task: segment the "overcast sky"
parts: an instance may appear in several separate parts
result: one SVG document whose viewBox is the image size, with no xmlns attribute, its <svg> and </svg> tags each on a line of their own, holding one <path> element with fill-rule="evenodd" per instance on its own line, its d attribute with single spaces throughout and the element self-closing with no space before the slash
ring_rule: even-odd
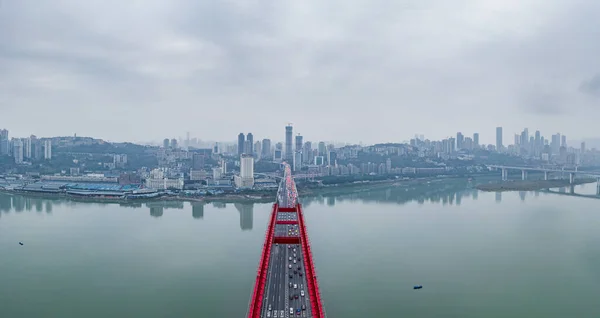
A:
<svg viewBox="0 0 600 318">
<path fill-rule="evenodd" d="M 266 137 L 282 141 L 286 123 L 290 122 L 308 140 L 330 140 L 368 143 L 406 140 L 418 133 L 433 139 L 448 137 L 461 130 L 466 136 L 479 131 L 482 142 L 494 143 L 495 126 L 503 126 L 505 142 L 525 127 L 545 133 L 562 132 L 572 139 L 597 136 L 600 113 L 600 1 L 583 0 L 304 0 L 300 1 L 102 0 L 0 0 L 0 126 L 10 130 L 12 136 L 86 135 L 111 140 L 147 141 L 190 134 L 205 140 L 234 140 L 239 132 L 253 132 L 256 140 Z"/>
</svg>

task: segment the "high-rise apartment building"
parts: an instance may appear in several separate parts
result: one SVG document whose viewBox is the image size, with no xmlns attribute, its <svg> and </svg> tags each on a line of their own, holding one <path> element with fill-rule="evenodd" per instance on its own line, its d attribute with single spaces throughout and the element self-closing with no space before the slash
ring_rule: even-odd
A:
<svg viewBox="0 0 600 318">
<path fill-rule="evenodd" d="M 245 149 L 245 135 L 242 133 L 241 132 L 238 136 L 238 155 L 242 155 L 244 153 Z"/>
<path fill-rule="evenodd" d="M 479 133 L 474 133 L 473 136 L 473 147 L 477 149 L 477 147 L 478 149 L 480 145 L 479 142 Z"/>
<path fill-rule="evenodd" d="M 303 143 L 303 138 L 299 133 L 295 138 L 295 150 L 296 152 L 300 152 L 304 149 L 302 149 Z"/>
<path fill-rule="evenodd" d="M 271 141 L 270 139 L 263 139 L 262 142 L 262 147 L 261 151 L 263 159 L 264 158 L 272 158 Z"/>
<path fill-rule="evenodd" d="M 9 148 L 10 144 L 9 135 L 9 131 L 5 129 L 1 129 L 0 132 L 0 155 L 7 155 L 10 153 Z"/>
<path fill-rule="evenodd" d="M 15 162 L 15 163 L 19 164 L 23 163 L 23 143 L 22 139 L 14 139 L 13 142 L 13 154 Z"/>
<path fill-rule="evenodd" d="M 254 159 L 252 155 L 246 154 L 242 154 L 240 157 L 240 172 L 239 176 L 236 176 L 235 179 L 236 186 L 240 188 L 249 188 L 253 187 L 254 183 L 254 176 L 253 178 L 254 170 Z"/>
<path fill-rule="evenodd" d="M 497 127 L 496 130 L 496 149 L 498 152 L 502 151 L 503 147 L 503 128 L 501 127 Z"/>
<path fill-rule="evenodd" d="M 252 133 L 248 133 L 246 136 L 246 142 L 245 153 L 251 155 L 255 154 L 254 153 L 254 146 L 253 135 Z"/>
<path fill-rule="evenodd" d="M 290 123 L 289 125 L 285 127 L 285 155 L 284 159 L 290 161 L 290 164 L 293 160 L 293 140 L 292 142 L 293 136 L 293 128 Z"/>
<path fill-rule="evenodd" d="M 51 139 L 46 139 L 44 142 L 44 159 L 49 160 L 52 158 L 52 143 Z"/>
</svg>

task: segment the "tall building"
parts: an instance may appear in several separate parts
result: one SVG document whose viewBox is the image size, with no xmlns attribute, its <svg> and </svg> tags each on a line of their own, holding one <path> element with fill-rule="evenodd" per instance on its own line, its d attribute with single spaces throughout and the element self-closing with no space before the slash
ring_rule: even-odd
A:
<svg viewBox="0 0 600 318">
<path fill-rule="evenodd" d="M 255 155 L 260 158 L 262 154 L 262 146 L 260 141 L 256 141 L 254 144 L 253 149 Z"/>
<path fill-rule="evenodd" d="M 44 154 L 42 150 L 42 144 L 40 140 L 34 135 L 31 135 L 30 137 L 32 145 L 32 156 L 35 160 L 39 160 L 44 157 L 43 156 Z"/>
<path fill-rule="evenodd" d="M 23 154 L 24 158 L 32 159 L 32 143 L 31 138 L 23 138 Z"/>
<path fill-rule="evenodd" d="M 561 147 L 565 147 L 566 148 L 567 146 L 566 135 L 562 135 L 561 138 Z"/>
<path fill-rule="evenodd" d="M 302 154 L 302 161 L 306 163 L 311 163 L 313 160 L 313 154 L 312 145 L 310 141 L 308 141 L 304 143 Z"/>
<path fill-rule="evenodd" d="M 271 147 L 271 140 L 269 139 L 263 139 L 262 142 L 262 151 L 261 151 L 263 159 L 264 158 L 272 158 Z"/>
<path fill-rule="evenodd" d="M 254 146 L 253 135 L 252 133 L 248 133 L 246 136 L 246 141 L 245 145 L 246 145 L 245 153 L 251 155 L 255 154 L 254 153 L 254 149 L 253 148 Z"/>
<path fill-rule="evenodd" d="M 166 137 L 163 141 L 163 147 L 165 148 L 169 148 L 170 144 L 170 140 L 167 138 Z"/>
<path fill-rule="evenodd" d="M 328 160 L 328 165 L 333 166 L 337 166 L 336 162 L 337 160 L 337 153 L 334 151 L 329 151 L 328 153 L 327 162 Z"/>
<path fill-rule="evenodd" d="M 581 152 L 582 154 L 585 153 L 586 149 L 586 145 L 585 142 L 582 142 L 581 145 Z"/>
<path fill-rule="evenodd" d="M 15 162 L 16 163 L 18 164 L 23 163 L 23 143 L 22 139 L 15 139 L 13 142 L 13 154 Z"/>
<path fill-rule="evenodd" d="M 205 158 L 204 154 L 198 153 L 194 153 L 192 157 L 192 169 L 195 170 L 201 170 L 204 168 L 205 162 Z"/>
<path fill-rule="evenodd" d="M 284 159 L 290 161 L 290 164 L 293 160 L 293 140 L 292 142 L 293 136 L 293 128 L 290 123 L 289 125 L 285 127 L 285 155 Z"/>
<path fill-rule="evenodd" d="M 44 159 L 49 160 L 52 158 L 52 143 L 51 139 L 46 139 L 44 142 Z"/>
<path fill-rule="evenodd" d="M 502 151 L 503 147 L 503 131 L 502 127 L 497 127 L 496 130 L 496 149 L 498 152 Z"/>
<path fill-rule="evenodd" d="M 171 138 L 171 142 L 170 145 L 172 149 L 177 149 L 178 147 L 178 143 L 177 139 L 173 138 L 172 140 Z"/>
<path fill-rule="evenodd" d="M 0 155 L 8 155 L 10 151 L 9 150 L 10 141 L 9 138 L 9 131 L 5 129 L 1 129 L 0 132 Z"/>
<path fill-rule="evenodd" d="M 246 154 L 242 154 L 240 157 L 240 172 L 239 176 L 236 176 L 235 179 L 236 186 L 240 188 L 249 188 L 253 187 L 254 183 L 254 176 L 253 178 L 254 170 L 254 159 L 252 155 Z"/>
<path fill-rule="evenodd" d="M 321 156 L 326 156 L 327 154 L 327 149 L 325 143 L 326 142 L 319 142 L 318 145 L 318 155 Z"/>
<path fill-rule="evenodd" d="M 456 148 L 459 150 L 464 148 L 464 135 L 460 132 L 457 133 L 456 144 Z"/>
<path fill-rule="evenodd" d="M 473 136 L 473 147 L 475 148 L 479 148 L 479 133 L 474 133 Z"/>
<path fill-rule="evenodd" d="M 245 135 L 242 133 L 241 132 L 238 136 L 238 155 L 241 155 L 245 153 Z"/>
<path fill-rule="evenodd" d="M 296 152 L 300 152 L 304 149 L 302 149 L 303 143 L 303 138 L 299 133 L 295 138 L 295 150 Z"/>
</svg>

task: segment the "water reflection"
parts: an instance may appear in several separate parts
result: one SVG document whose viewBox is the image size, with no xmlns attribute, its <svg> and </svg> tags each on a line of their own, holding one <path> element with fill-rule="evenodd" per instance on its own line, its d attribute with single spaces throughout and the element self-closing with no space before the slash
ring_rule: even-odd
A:
<svg viewBox="0 0 600 318">
<path fill-rule="evenodd" d="M 194 219 L 202 219 L 204 216 L 204 203 L 200 202 L 193 202 L 192 205 L 192 215 Z"/>
<path fill-rule="evenodd" d="M 117 203 L 101 203 L 72 201 L 64 198 L 52 198 L 30 197 L 0 193 L 0 214 L 13 212 L 33 211 L 35 206 L 35 211 L 39 213 L 44 211 L 51 213 L 54 205 L 74 207 L 81 204 L 86 205 L 112 205 Z M 187 203 L 182 201 L 168 200 L 161 201 L 141 202 L 128 202 L 118 203 L 119 207 L 138 209 L 148 209 L 150 217 L 157 218 L 162 218 L 166 210 L 185 210 L 187 205 L 191 206 L 191 210 L 192 218 L 201 221 L 204 217 L 206 202 L 195 202 Z M 253 229 L 254 207 L 254 202 L 242 202 L 233 204 L 239 214 L 239 223 L 241 231 L 249 231 Z M 212 202 L 212 207 L 216 209 L 226 209 L 228 204 L 223 202 Z"/>
<path fill-rule="evenodd" d="M 240 214 L 240 228 L 243 230 L 252 230 L 253 224 L 253 214 L 254 204 L 252 203 L 235 203 L 234 205 Z"/>
<path fill-rule="evenodd" d="M 350 191 L 345 193 L 339 192 L 329 194 L 325 193 L 320 195 L 306 196 L 302 199 L 302 203 L 307 207 L 313 204 L 326 204 L 334 207 L 336 203 L 347 201 L 354 201 L 358 200 L 366 202 L 406 204 L 410 202 L 418 202 L 419 204 L 432 203 L 440 203 L 443 205 L 460 205 L 465 198 L 478 199 L 478 190 L 474 189 L 470 183 L 466 180 L 446 180 L 437 182 L 403 184 L 380 189 L 365 191 Z"/>
</svg>

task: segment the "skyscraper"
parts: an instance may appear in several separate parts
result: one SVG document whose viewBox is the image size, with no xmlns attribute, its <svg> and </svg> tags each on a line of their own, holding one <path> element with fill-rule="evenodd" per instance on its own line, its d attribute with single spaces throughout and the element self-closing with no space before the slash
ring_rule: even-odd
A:
<svg viewBox="0 0 600 318">
<path fill-rule="evenodd" d="M 292 142 L 293 136 L 293 128 L 290 123 L 289 125 L 285 127 L 285 155 L 284 159 L 289 161 L 291 164 L 293 160 L 293 146 Z"/>
<path fill-rule="evenodd" d="M 271 140 L 269 139 L 263 139 L 262 142 L 262 157 L 265 158 L 270 158 L 272 157 L 271 148 Z"/>
<path fill-rule="evenodd" d="M 302 150 L 303 142 L 303 138 L 299 133 L 295 138 L 295 151 L 297 152 L 301 152 Z"/>
<path fill-rule="evenodd" d="M 474 133 L 473 136 L 473 147 L 475 148 L 479 148 L 479 133 Z"/>
<path fill-rule="evenodd" d="M 503 131 L 502 127 L 497 127 L 496 130 L 496 150 L 500 152 L 503 148 Z"/>
<path fill-rule="evenodd" d="M 460 132 L 457 133 L 456 144 L 456 148 L 459 150 L 464 148 L 464 143 L 463 145 L 464 139 L 464 135 Z"/>
<path fill-rule="evenodd" d="M 9 150 L 9 143 L 10 145 L 9 136 L 9 131 L 5 129 L 1 129 L 0 132 L 0 155 L 8 155 L 10 151 Z"/>
<path fill-rule="evenodd" d="M 254 176 L 253 178 L 254 170 L 254 159 L 251 155 L 245 154 L 240 155 L 240 172 L 239 176 L 235 176 L 235 182 L 237 187 L 244 188 L 249 188 L 253 187 L 254 183 Z"/>
<path fill-rule="evenodd" d="M 252 133 L 248 133 L 246 137 L 246 147 L 245 152 L 250 155 L 253 155 L 254 151 L 254 146 L 253 135 Z"/>
<path fill-rule="evenodd" d="M 49 160 L 52 158 L 52 143 L 51 139 L 46 139 L 44 142 L 44 159 Z"/>
<path fill-rule="evenodd" d="M 13 152 L 15 163 L 16 163 L 18 164 L 23 163 L 23 143 L 22 139 L 15 139 L 13 143 Z"/>
<path fill-rule="evenodd" d="M 245 143 L 245 137 L 243 133 L 240 133 L 238 136 L 238 155 L 242 155 L 244 153 Z"/>
</svg>

